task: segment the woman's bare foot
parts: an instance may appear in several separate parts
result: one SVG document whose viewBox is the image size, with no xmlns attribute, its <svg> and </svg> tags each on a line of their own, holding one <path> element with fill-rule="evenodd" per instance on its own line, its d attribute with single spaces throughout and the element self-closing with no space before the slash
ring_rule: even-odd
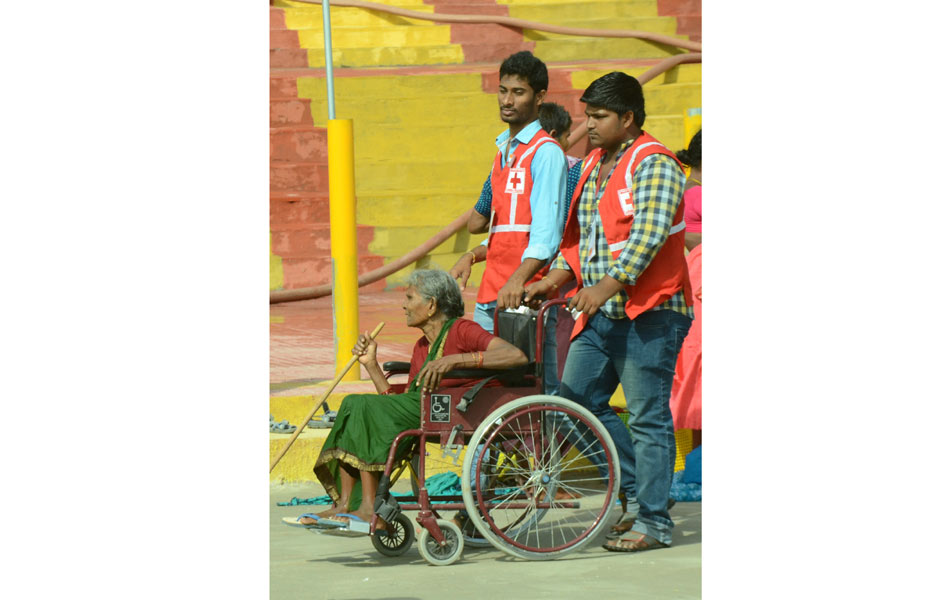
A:
<svg viewBox="0 0 950 600">
<path fill-rule="evenodd" d="M 346 513 L 351 514 L 365 521 L 366 523 L 370 523 L 375 513 L 360 510 L 352 511 Z M 337 521 L 345 524 L 349 522 L 350 518 L 346 516 L 338 516 L 329 517 L 329 520 Z M 389 526 L 383 519 L 378 519 L 376 528 L 377 530 L 384 529 L 389 530 Z M 345 511 L 337 511 L 341 513 Z"/>
<path fill-rule="evenodd" d="M 344 512 L 345 503 L 334 504 L 331 508 L 316 514 L 321 518 L 329 518 L 341 512 Z M 299 520 L 300 523 L 306 525 L 314 525 L 318 523 L 318 521 L 309 517 L 301 517 Z"/>
</svg>

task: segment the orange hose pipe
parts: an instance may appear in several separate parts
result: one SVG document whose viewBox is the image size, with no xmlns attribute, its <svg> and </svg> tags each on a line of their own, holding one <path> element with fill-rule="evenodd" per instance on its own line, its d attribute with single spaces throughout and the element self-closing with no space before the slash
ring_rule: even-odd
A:
<svg viewBox="0 0 950 600">
<path fill-rule="evenodd" d="M 449 23 L 488 23 L 559 34 L 581 36 L 623 38 L 634 38 L 693 51 L 701 53 L 701 43 L 680 39 L 665 35 L 649 32 L 630 30 L 582 28 L 560 26 L 497 15 L 447 14 L 425 13 L 362 0 L 329 0 L 330 6 L 363 8 L 415 19 Z M 299 0 L 306 3 L 322 4 L 322 0 Z"/>
<path fill-rule="evenodd" d="M 470 214 L 473 209 L 469 209 L 431 238 L 402 257 L 383 266 L 366 273 L 358 277 L 358 286 L 362 287 L 379 280 L 418 260 L 427 254 L 466 225 Z M 318 298 L 329 295 L 332 291 L 332 284 L 327 284 L 322 286 L 270 292 L 270 304 Z"/>
</svg>

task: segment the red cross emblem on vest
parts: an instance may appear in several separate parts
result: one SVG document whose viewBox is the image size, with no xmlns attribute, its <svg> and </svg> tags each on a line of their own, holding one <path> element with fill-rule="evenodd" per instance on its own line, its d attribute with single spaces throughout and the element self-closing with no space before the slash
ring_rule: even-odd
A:
<svg viewBox="0 0 950 600">
<path fill-rule="evenodd" d="M 525 168 L 510 168 L 505 190 L 506 193 L 511 193 L 520 194 L 524 192 L 525 186 Z"/>
<path fill-rule="evenodd" d="M 625 216 L 632 216 L 634 213 L 634 207 L 630 200 L 631 200 L 631 190 L 624 188 L 618 190 L 618 197 L 620 205 Z"/>
</svg>

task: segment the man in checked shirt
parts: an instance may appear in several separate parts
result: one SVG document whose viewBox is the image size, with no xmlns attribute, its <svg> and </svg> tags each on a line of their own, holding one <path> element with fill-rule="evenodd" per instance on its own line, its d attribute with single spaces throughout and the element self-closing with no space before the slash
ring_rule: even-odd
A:
<svg viewBox="0 0 950 600">
<path fill-rule="evenodd" d="M 688 273 L 684 255 L 684 209 L 682 205 L 685 177 L 673 153 L 641 129 L 646 116 L 642 89 L 636 78 L 614 71 L 592 82 L 581 98 L 586 105 L 588 137 L 595 148 L 584 160 L 581 176 L 574 193 L 560 250 L 546 279 L 530 284 L 526 289 L 529 298 L 545 297 L 572 279 L 578 282 L 569 305 L 577 317 L 558 395 L 572 400 L 591 410 L 601 420 L 617 447 L 621 469 L 620 487 L 637 513 L 630 532 L 603 545 L 609 551 L 633 552 L 671 545 L 673 524 L 667 508 L 675 458 L 675 440 L 669 401 L 677 356 L 692 319 Z M 608 403 L 618 384 L 622 386 L 630 415 L 629 431 Z"/>
</svg>

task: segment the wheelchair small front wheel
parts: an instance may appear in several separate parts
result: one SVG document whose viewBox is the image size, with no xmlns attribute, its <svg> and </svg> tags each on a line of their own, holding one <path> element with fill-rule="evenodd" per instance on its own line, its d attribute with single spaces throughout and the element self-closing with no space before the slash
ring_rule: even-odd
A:
<svg viewBox="0 0 950 600">
<path fill-rule="evenodd" d="M 393 557 L 400 556 L 406 553 L 414 540 L 414 528 L 411 520 L 405 515 L 400 513 L 393 520 L 391 524 L 392 533 L 384 529 L 377 529 L 372 537 L 372 541 L 373 545 L 377 551 L 385 556 Z"/>
<path fill-rule="evenodd" d="M 464 541 L 462 533 L 458 526 L 452 521 L 440 519 L 436 521 L 446 541 L 445 545 L 440 545 L 431 535 L 427 529 L 423 528 L 419 538 L 419 553 L 429 563 L 438 566 L 443 566 L 452 564 L 460 558 L 464 547 Z"/>
</svg>

